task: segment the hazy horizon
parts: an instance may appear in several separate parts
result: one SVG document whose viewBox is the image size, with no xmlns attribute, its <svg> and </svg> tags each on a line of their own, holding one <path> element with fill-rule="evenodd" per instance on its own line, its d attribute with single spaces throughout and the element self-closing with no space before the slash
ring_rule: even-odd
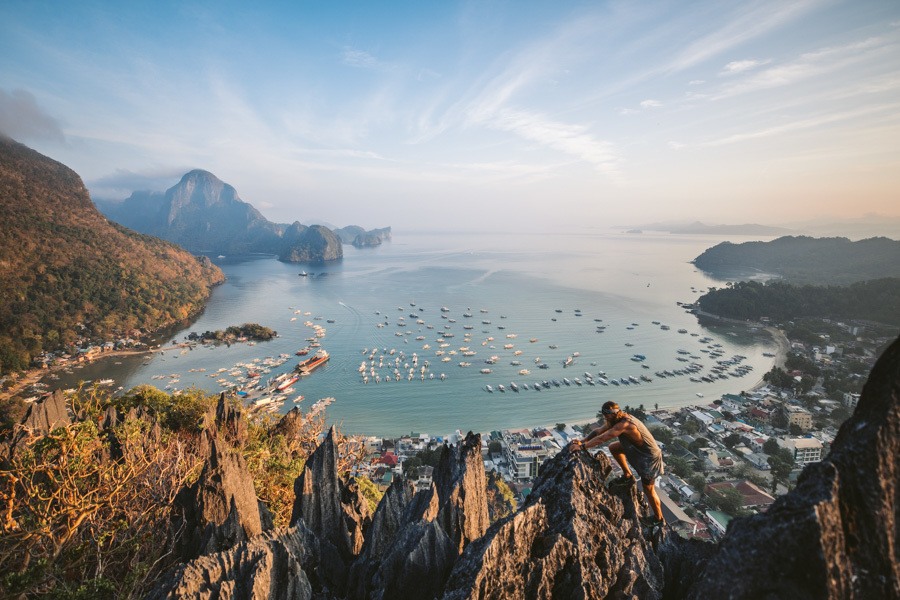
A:
<svg viewBox="0 0 900 600">
<path fill-rule="evenodd" d="M 900 6 L 893 2 L 806 1 L 728 4 L 701 2 L 440 3 L 300 5 L 166 2 L 149 5 L 6 3 L 0 11 L 0 131 L 78 171 L 95 199 L 123 199 L 136 190 L 164 191 L 193 167 L 211 171 L 272 221 L 391 227 L 401 230 L 602 230 L 670 221 L 734 224 L 752 223 L 793 228 L 805 223 L 846 220 L 849 226 L 888 236 L 900 217 L 900 110 Z"/>
</svg>

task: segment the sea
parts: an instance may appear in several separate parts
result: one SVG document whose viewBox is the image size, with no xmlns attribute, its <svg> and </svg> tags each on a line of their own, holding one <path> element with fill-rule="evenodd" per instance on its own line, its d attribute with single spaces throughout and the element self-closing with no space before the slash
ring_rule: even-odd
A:
<svg viewBox="0 0 900 600">
<path fill-rule="evenodd" d="M 358 249 L 345 244 L 343 261 L 325 265 L 286 264 L 271 257 L 213 257 L 228 279 L 214 290 L 205 310 L 190 326 L 161 342 L 164 347 L 183 341 L 189 332 L 212 331 L 246 323 L 259 323 L 279 332 L 273 341 L 177 349 L 140 356 L 106 358 L 63 374 L 52 385 L 65 388 L 108 379 L 122 392 L 146 383 L 170 391 L 194 387 L 213 392 L 233 389 L 251 369 L 280 362 L 260 377 L 267 380 L 292 369 L 300 359 L 295 353 L 315 340 L 331 355 L 327 364 L 297 382 L 279 411 L 308 410 L 318 399 L 333 398 L 325 413 L 328 422 L 351 434 L 397 436 L 413 432 L 439 435 L 579 423 L 593 420 L 604 401 L 648 409 L 708 404 L 723 394 L 753 389 L 774 363 L 775 342 L 765 331 L 741 325 L 700 326 L 697 316 L 684 309 L 709 288 L 726 284 L 692 266 L 691 259 L 724 239 L 712 236 L 617 232 L 541 234 L 511 233 L 444 233 L 395 231 L 392 240 L 374 248 Z M 728 359 L 727 376 L 710 382 L 690 380 Z M 702 365 L 700 372 L 658 377 L 691 365 Z"/>
</svg>

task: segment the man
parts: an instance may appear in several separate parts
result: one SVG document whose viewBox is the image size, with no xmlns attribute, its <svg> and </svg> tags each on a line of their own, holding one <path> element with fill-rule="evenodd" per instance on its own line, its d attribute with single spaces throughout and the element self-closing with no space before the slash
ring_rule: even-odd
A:
<svg viewBox="0 0 900 600">
<path fill-rule="evenodd" d="M 595 429 L 582 440 L 576 440 L 572 443 L 575 448 L 589 449 L 600 445 L 617 436 L 618 440 L 609 445 L 610 452 L 623 471 L 623 475 L 609 482 L 611 487 L 626 487 L 634 485 L 635 481 L 629 462 L 641 478 L 642 486 L 650 500 L 650 506 L 656 518 L 642 519 L 642 523 L 654 527 L 665 526 L 660 500 L 655 489 L 655 479 L 664 473 L 664 465 L 661 451 L 647 427 L 638 419 L 620 409 L 617 403 L 609 401 L 603 404 L 601 411 L 605 421 L 604 425 Z"/>
</svg>

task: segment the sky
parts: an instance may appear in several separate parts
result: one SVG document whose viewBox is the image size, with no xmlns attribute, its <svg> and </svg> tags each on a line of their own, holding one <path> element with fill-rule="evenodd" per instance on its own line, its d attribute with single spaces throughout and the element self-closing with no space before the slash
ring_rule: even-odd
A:
<svg viewBox="0 0 900 600">
<path fill-rule="evenodd" d="M 0 131 L 74 169 L 96 199 L 124 199 L 137 190 L 164 191 L 194 167 L 211 171 L 271 220 L 414 230 L 528 231 L 593 230 L 666 221 L 784 224 L 811 219 L 900 218 L 900 3 L 894 0 L 642 1 L 307 2 L 148 2 L 5 0 L 0 5 Z"/>
</svg>

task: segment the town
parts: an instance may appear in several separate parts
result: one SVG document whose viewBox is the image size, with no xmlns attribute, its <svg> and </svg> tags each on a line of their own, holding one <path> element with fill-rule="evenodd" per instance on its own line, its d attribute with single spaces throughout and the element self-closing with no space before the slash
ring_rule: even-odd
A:
<svg viewBox="0 0 900 600">
<path fill-rule="evenodd" d="M 786 334 L 791 346 L 785 361 L 765 375 L 765 384 L 749 392 L 727 394 L 706 404 L 674 409 L 623 406 L 623 410 L 644 421 L 665 453 L 666 471 L 657 487 L 668 527 L 683 537 L 720 540 L 732 518 L 765 511 L 777 496 L 790 491 L 804 467 L 825 457 L 841 423 L 855 410 L 865 379 L 876 359 L 897 334 L 892 327 L 867 321 L 838 322 L 825 319 L 799 319 L 776 326 Z M 483 432 L 482 451 L 485 469 L 503 496 L 519 505 L 526 499 L 542 464 L 574 439 L 579 439 L 601 423 L 581 425 L 560 423 L 546 427 Z M 465 434 L 458 432 L 438 437 L 419 432 L 393 439 L 365 438 L 369 460 L 357 466 L 357 475 L 365 475 L 383 491 L 401 474 L 409 478 L 418 490 L 429 488 L 441 445 L 458 443 Z"/>
</svg>

